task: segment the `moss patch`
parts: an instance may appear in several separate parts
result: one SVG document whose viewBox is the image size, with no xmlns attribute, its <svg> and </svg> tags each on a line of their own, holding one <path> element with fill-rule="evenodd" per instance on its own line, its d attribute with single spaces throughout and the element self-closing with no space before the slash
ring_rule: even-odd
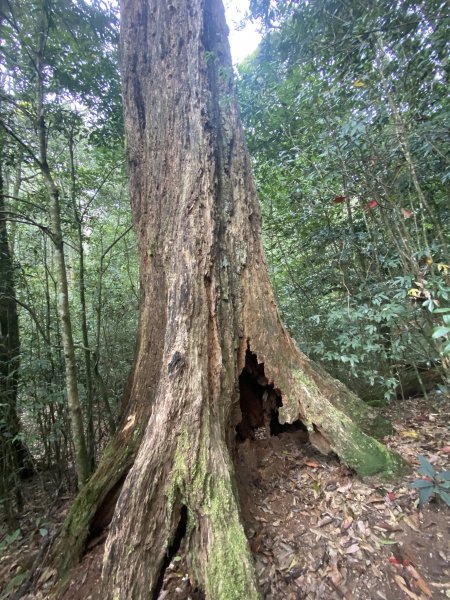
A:
<svg viewBox="0 0 450 600">
<path fill-rule="evenodd" d="M 389 420 L 379 415 L 370 423 L 370 435 L 376 438 L 376 439 L 381 440 L 387 435 L 392 435 L 394 432 L 394 428 L 392 424 Z"/>
<path fill-rule="evenodd" d="M 239 517 L 239 513 L 230 480 L 219 478 L 210 483 L 208 496 L 206 501 L 205 512 L 210 522 L 212 541 L 207 563 L 206 576 L 206 585 L 207 597 L 216 600 L 259 600 L 260 596 L 255 582 L 253 561 L 245 534 Z"/>
<path fill-rule="evenodd" d="M 173 465 L 170 477 L 170 482 L 168 486 L 167 496 L 169 507 L 169 515 L 178 497 L 178 492 L 181 492 L 182 498 L 185 499 L 185 487 L 189 471 L 188 464 L 188 455 L 190 446 L 188 429 L 183 428 L 180 433 L 177 443 L 177 447 L 175 452 Z"/>
<path fill-rule="evenodd" d="M 112 441 L 107 445 L 100 464 L 96 471 L 81 490 L 76 498 L 64 523 L 61 535 L 57 541 L 52 553 L 54 565 L 57 569 L 60 577 L 64 575 L 68 569 L 78 561 L 83 551 L 86 540 L 88 536 L 92 520 L 98 508 L 111 490 L 130 468 L 140 440 L 134 437 L 127 443 L 119 447 Z"/>
<path fill-rule="evenodd" d="M 306 424 L 313 423 L 320 428 L 330 443 L 331 447 L 345 464 L 354 469 L 362 477 L 377 475 L 386 479 L 390 479 L 406 471 L 407 467 L 401 456 L 390 450 L 367 434 L 367 430 L 377 437 L 382 437 L 391 430 L 389 422 L 381 417 L 373 420 L 368 418 L 368 408 L 343 386 L 344 391 L 347 395 L 350 407 L 356 414 L 356 418 L 348 415 L 348 411 L 342 411 L 322 395 L 317 385 L 304 373 L 298 370 L 294 372 L 294 379 L 302 388 L 306 400 L 301 403 L 305 412 Z M 365 422 L 365 428 L 361 427 L 361 422 Z"/>
</svg>

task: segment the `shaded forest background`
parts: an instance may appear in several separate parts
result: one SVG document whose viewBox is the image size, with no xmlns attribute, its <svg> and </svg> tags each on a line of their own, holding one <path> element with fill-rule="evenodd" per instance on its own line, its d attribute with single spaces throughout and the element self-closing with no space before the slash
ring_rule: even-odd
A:
<svg viewBox="0 0 450 600">
<path fill-rule="evenodd" d="M 257 20 L 265 35 L 259 49 L 236 69 L 238 94 L 263 209 L 265 249 L 284 322 L 303 350 L 369 402 L 380 403 L 428 390 L 447 381 L 450 355 L 449 200 L 449 12 L 445 2 L 376 1 L 366 4 L 354 1 L 315 0 L 308 3 L 254 0 L 249 17 Z M 70 426 L 70 399 L 79 398 L 88 474 L 115 428 L 134 351 L 139 297 L 136 250 L 128 199 L 118 64 L 118 17 L 114 9 L 101 2 L 50 0 L 19 0 L 2 4 L 0 62 L 0 198 L 0 266 L 1 500 L 13 531 L 21 504 L 21 476 L 37 468 L 48 473 L 51 485 L 62 491 L 75 487 L 74 454 L 80 439 Z M 66 370 L 70 343 L 63 330 L 71 319 L 76 391 Z M 66 278 L 69 306 L 61 307 L 61 286 Z M 61 242 L 64 246 L 65 274 L 61 271 Z"/>
</svg>

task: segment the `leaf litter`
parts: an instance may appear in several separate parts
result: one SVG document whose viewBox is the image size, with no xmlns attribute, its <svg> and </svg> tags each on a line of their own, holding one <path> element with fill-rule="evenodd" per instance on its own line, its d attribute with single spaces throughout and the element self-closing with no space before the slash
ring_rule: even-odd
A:
<svg viewBox="0 0 450 600">
<path fill-rule="evenodd" d="M 240 445 L 237 452 L 236 463 L 243 521 L 255 562 L 256 573 L 264 600 L 400 600 L 404 599 L 435 600 L 450 598 L 450 511 L 443 502 L 432 501 L 419 509 L 416 491 L 407 487 L 418 475 L 412 474 L 392 484 L 362 481 L 333 456 L 321 456 L 296 431 L 265 439 L 248 440 Z M 417 455 L 424 455 L 437 471 L 450 468 L 450 399 L 431 395 L 427 401 L 416 398 L 394 403 L 382 412 L 394 423 L 395 433 L 383 440 L 418 468 Z M 104 539 L 88 551 L 80 565 L 72 571 L 66 590 L 57 596 L 53 591 L 54 573 L 43 572 L 38 589 L 24 596 L 24 600 L 101 600 L 100 581 Z M 183 545 L 166 572 L 159 600 L 200 600 L 204 596 L 193 588 Z M 0 589 L 6 590 L 9 582 L 20 573 L 21 553 L 39 553 L 38 535 L 27 534 L 24 522 L 22 537 L 9 546 L 0 558 Z M 67 512 L 67 508 L 59 506 L 47 528 L 54 531 Z M 11 598 L 14 591 L 4 591 L 1 598 Z"/>
</svg>

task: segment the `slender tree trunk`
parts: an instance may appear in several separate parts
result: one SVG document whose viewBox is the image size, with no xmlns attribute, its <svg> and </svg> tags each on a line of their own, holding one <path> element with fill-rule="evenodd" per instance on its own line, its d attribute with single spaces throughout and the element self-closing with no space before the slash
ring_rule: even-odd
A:
<svg viewBox="0 0 450 600">
<path fill-rule="evenodd" d="M 96 342 L 94 358 L 95 358 L 94 367 L 94 374 L 95 374 L 105 410 L 109 431 L 111 435 L 114 433 L 116 426 L 113 412 L 109 402 L 107 388 L 103 377 L 100 371 L 101 345 L 101 331 L 103 307 L 103 276 L 106 269 L 105 264 L 105 260 L 109 253 L 119 241 L 123 239 L 131 229 L 131 226 L 117 237 L 113 241 L 102 253 L 100 260 L 97 277 L 97 296 L 96 319 Z"/>
<path fill-rule="evenodd" d="M 392 113 L 393 121 L 398 142 L 408 167 L 413 185 L 420 203 L 423 209 L 428 215 L 433 224 L 438 239 L 441 245 L 445 259 L 449 256 L 449 252 L 446 240 L 440 224 L 436 218 L 435 214 L 430 205 L 420 184 L 410 146 L 407 132 L 405 124 L 389 85 L 387 76 L 386 76 L 383 63 L 388 61 L 381 33 L 377 33 L 377 45 L 379 52 L 379 57 L 377 57 L 377 67 L 379 71 L 382 85 Z"/>
<path fill-rule="evenodd" d="M 122 67 L 131 197 L 140 258 L 141 298 L 137 353 L 120 425 L 97 471 L 75 502 L 53 554 L 65 558 L 55 563 L 63 570 L 81 552 L 86 538 L 105 526 L 114 511 L 104 557 L 103 599 L 133 599 L 156 598 L 165 569 L 182 535 L 185 539 L 193 577 L 209 600 L 259 599 L 252 558 L 241 522 L 232 463 L 238 435 L 248 435 L 255 424 L 251 417 L 253 399 L 239 383 L 250 377 L 258 390 L 258 420 L 278 419 L 281 423 L 302 420 L 308 430 L 311 443 L 325 453 L 334 451 L 361 475 L 394 475 L 404 468 L 403 460 L 366 433 L 372 426 L 367 406 L 300 352 L 281 325 L 262 249 L 260 211 L 235 99 L 226 24 L 221 0 L 182 0 L 176 3 L 153 0 L 122 0 Z"/>
<path fill-rule="evenodd" d="M 61 215 L 59 191 L 52 176 L 47 159 L 47 145 L 44 109 L 44 91 L 43 87 L 44 67 L 44 59 L 47 31 L 46 7 L 42 5 L 39 28 L 39 41 L 36 62 L 37 81 L 36 86 L 36 122 L 39 144 L 39 166 L 48 192 L 50 221 L 55 254 L 56 272 L 58 299 L 57 305 L 58 315 L 61 327 L 62 343 L 64 351 L 66 386 L 68 405 L 72 430 L 72 438 L 75 454 L 75 467 L 79 488 L 84 484 L 90 473 L 83 423 L 83 417 L 78 392 L 77 372 L 70 311 L 66 265 L 61 220 Z"/>
<path fill-rule="evenodd" d="M 87 318 L 85 275 L 84 261 L 83 230 L 82 216 L 77 205 L 76 192 L 76 178 L 74 154 L 74 146 L 73 131 L 69 135 L 69 149 L 71 180 L 71 201 L 75 224 L 77 231 L 77 244 L 79 267 L 79 277 L 78 286 L 80 305 L 80 315 L 85 367 L 86 397 L 86 406 L 85 415 L 87 424 L 86 433 L 86 442 L 90 472 L 95 467 L 95 445 L 94 426 L 93 407 L 94 403 L 93 392 L 93 382 L 91 352 L 89 341 Z"/>
</svg>

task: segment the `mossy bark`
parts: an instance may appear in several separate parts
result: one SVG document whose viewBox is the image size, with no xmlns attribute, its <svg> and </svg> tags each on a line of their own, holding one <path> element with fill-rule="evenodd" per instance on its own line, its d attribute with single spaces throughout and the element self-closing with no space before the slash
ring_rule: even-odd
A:
<svg viewBox="0 0 450 600">
<path fill-rule="evenodd" d="M 74 566 L 81 557 L 90 538 L 101 532 L 109 524 L 120 489 L 122 483 L 133 463 L 139 441 L 136 437 L 127 441 L 121 440 L 117 437 L 107 446 L 99 466 L 94 474 L 82 489 L 75 500 L 63 525 L 62 530 L 52 550 L 51 564 L 57 569 L 60 576 L 64 575 L 70 567 Z"/>
<path fill-rule="evenodd" d="M 141 263 L 140 334 L 128 407 L 118 435 L 127 428 L 127 439 L 143 427 L 144 432 L 135 459 L 119 495 L 106 544 L 103 575 L 103 599 L 138 600 L 156 596 L 167 562 L 183 535 L 188 553 L 191 575 L 209 600 L 257 599 L 259 595 L 250 551 L 241 522 L 232 457 L 241 414 L 239 382 L 249 351 L 264 365 L 265 385 L 281 398 L 280 419 L 289 423 L 300 419 L 308 426 L 311 442 L 324 452 L 334 451 L 361 474 L 392 476 L 404 468 L 401 459 L 369 436 L 371 410 L 302 354 L 285 331 L 279 317 L 261 245 L 261 217 L 235 99 L 226 25 L 221 0 L 181 0 L 175 3 L 152 0 L 123 0 L 121 5 L 123 83 L 131 197 Z M 113 448 L 68 522 L 65 529 L 86 536 L 86 523 L 101 503 L 92 499 L 104 483 L 116 450 L 122 463 L 122 444 L 113 442 Z"/>
</svg>

